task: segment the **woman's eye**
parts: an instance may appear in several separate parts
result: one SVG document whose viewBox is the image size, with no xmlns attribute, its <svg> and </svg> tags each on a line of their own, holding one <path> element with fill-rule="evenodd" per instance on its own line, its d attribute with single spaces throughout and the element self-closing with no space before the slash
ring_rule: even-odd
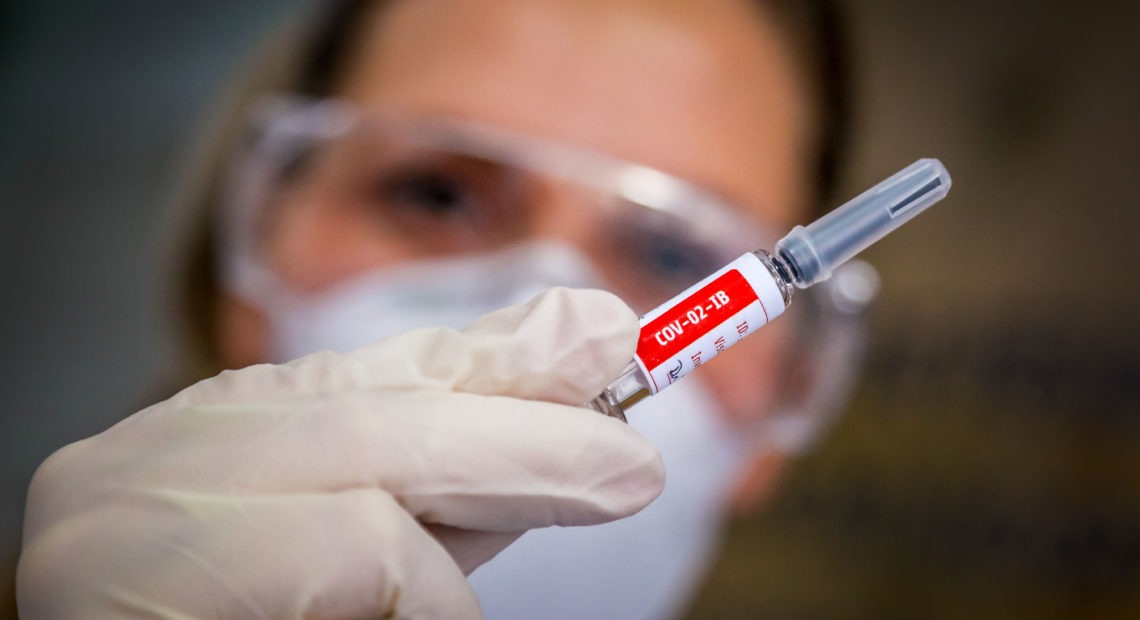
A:
<svg viewBox="0 0 1140 620">
<path fill-rule="evenodd" d="M 689 283 L 697 281 L 716 267 L 715 262 L 709 254 L 702 249 L 682 242 L 659 239 L 647 242 L 643 245 L 639 254 L 643 269 L 649 271 L 654 277 L 664 281 L 683 283 Z"/>
<path fill-rule="evenodd" d="M 378 189 L 380 201 L 387 207 L 412 215 L 421 215 L 442 218 L 453 218 L 471 214 L 478 206 L 478 200 L 474 193 L 463 180 L 438 172 L 412 172 L 399 174 L 383 181 Z"/>
<path fill-rule="evenodd" d="M 720 266 L 718 253 L 707 245 L 688 239 L 684 231 L 676 230 L 677 225 L 667 226 L 657 222 L 639 222 L 634 218 L 630 218 L 611 228 L 616 246 L 620 248 L 629 269 L 658 286 L 669 288 L 684 287 L 701 279 Z"/>
</svg>

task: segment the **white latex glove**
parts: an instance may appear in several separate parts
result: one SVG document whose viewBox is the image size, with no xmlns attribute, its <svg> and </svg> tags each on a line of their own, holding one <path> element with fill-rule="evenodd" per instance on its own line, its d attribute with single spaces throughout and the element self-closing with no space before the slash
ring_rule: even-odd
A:
<svg viewBox="0 0 1140 620">
<path fill-rule="evenodd" d="M 637 333 L 637 317 L 616 298 L 603 292 L 556 289 L 527 304 L 492 313 L 462 332 L 444 329 L 417 330 L 348 354 L 319 353 L 282 366 L 262 365 L 220 374 L 134 415 L 101 434 L 60 449 L 38 469 L 30 489 L 18 579 L 18 605 L 25 620 L 65 618 L 248 618 L 479 617 L 478 604 L 464 576 L 531 527 L 596 524 L 635 513 L 657 496 L 664 483 L 658 451 L 622 422 L 574 406 L 595 396 L 632 359 Z"/>
</svg>

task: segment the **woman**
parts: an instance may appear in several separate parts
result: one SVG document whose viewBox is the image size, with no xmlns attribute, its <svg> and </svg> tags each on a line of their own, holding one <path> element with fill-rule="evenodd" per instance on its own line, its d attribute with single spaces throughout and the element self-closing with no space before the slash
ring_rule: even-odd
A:
<svg viewBox="0 0 1140 620">
<path fill-rule="evenodd" d="M 659 501 L 635 518 L 607 527 L 533 532 L 471 577 L 480 602 L 491 616 L 662 617 L 680 609 L 716 539 L 730 485 L 742 478 L 737 497 L 760 497 L 771 487 L 772 469 L 803 434 L 779 414 L 818 389 L 792 351 L 802 348 L 791 322 L 775 323 L 684 382 L 631 411 L 631 428 L 573 408 L 598 393 L 632 356 L 637 311 L 650 308 L 744 250 L 770 246 L 773 235 L 808 217 L 834 175 L 839 89 L 826 45 L 829 21 L 801 3 L 598 1 L 339 2 L 247 96 L 254 129 L 223 148 L 228 164 L 209 171 L 199 203 L 202 223 L 187 288 L 204 374 L 270 361 L 209 379 L 49 458 L 32 483 L 19 579 L 20 606 L 26 618 L 174 613 L 192 616 L 472 616 L 480 610 L 464 577 L 529 528 L 606 522 L 638 511 L 661 491 L 660 448 L 671 479 Z M 557 285 L 610 289 L 626 302 L 596 291 L 558 289 L 475 321 L 464 332 L 414 327 L 467 324 L 483 314 Z"/>
</svg>

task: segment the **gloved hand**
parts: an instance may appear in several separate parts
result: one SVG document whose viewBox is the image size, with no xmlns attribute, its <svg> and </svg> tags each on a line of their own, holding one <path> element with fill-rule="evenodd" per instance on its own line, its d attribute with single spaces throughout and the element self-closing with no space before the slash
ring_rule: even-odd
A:
<svg viewBox="0 0 1140 620">
<path fill-rule="evenodd" d="M 637 334 L 637 317 L 615 297 L 602 292 L 555 289 L 527 304 L 492 313 L 465 330 L 429 329 L 410 332 L 348 354 L 319 353 L 282 366 L 262 365 L 220 374 L 130 417 L 105 432 L 61 449 L 40 466 L 30 488 L 18 582 L 19 611 L 26 620 L 116 617 L 243 618 L 478 617 L 478 604 L 464 576 L 531 527 L 594 524 L 630 515 L 649 503 L 663 488 L 663 471 L 658 452 L 624 423 L 574 406 L 595 396 L 632 358 Z"/>
</svg>

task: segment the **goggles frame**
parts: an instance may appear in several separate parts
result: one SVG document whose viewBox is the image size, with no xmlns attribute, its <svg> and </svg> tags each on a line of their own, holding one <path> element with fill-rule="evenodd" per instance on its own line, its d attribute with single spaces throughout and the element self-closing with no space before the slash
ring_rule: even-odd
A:
<svg viewBox="0 0 1140 620">
<path fill-rule="evenodd" d="M 291 96 L 272 96 L 257 103 L 249 117 L 252 134 L 231 166 L 218 233 L 218 258 L 225 289 L 252 299 L 271 299 L 280 292 L 280 283 L 258 254 L 258 240 L 267 189 L 280 180 L 281 172 L 319 143 L 338 139 L 362 128 L 381 129 L 388 136 L 423 148 L 497 163 L 587 189 L 608 199 L 595 202 L 603 209 L 639 208 L 659 219 L 676 222 L 688 234 L 688 240 L 718 248 L 724 264 L 741 253 L 761 247 L 773 247 L 778 237 L 766 226 L 711 191 L 660 170 L 593 151 L 458 119 L 374 114 L 337 99 L 317 100 Z M 860 261 L 854 261 L 835 272 L 832 279 L 797 294 L 797 306 L 804 306 L 796 323 L 804 358 L 795 364 L 811 375 L 777 411 L 763 420 L 761 440 L 787 452 L 800 452 L 813 443 L 836 418 L 856 376 L 857 361 L 862 357 L 866 333 L 863 317 L 878 287 L 874 269 Z"/>
</svg>

